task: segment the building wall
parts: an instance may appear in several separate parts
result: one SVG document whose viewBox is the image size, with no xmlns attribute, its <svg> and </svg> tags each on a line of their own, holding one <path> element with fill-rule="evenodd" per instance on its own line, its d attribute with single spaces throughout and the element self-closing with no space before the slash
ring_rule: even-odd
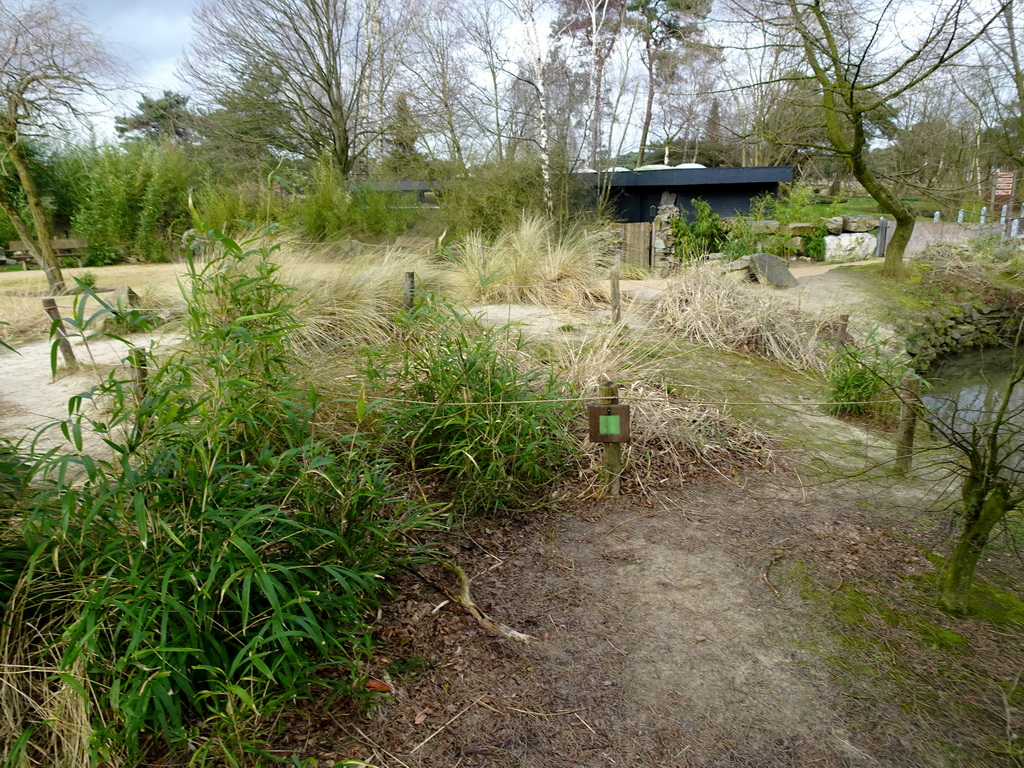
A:
<svg viewBox="0 0 1024 768">
<path fill-rule="evenodd" d="M 664 192 L 676 193 L 675 203 L 686 216 L 692 217 L 692 200 L 699 198 L 708 202 L 715 213 L 722 217 L 748 214 L 752 199 L 763 194 L 777 194 L 778 182 L 748 183 L 635 188 L 622 189 L 613 193 L 611 203 L 621 218 L 627 222 L 653 221 Z"/>
</svg>

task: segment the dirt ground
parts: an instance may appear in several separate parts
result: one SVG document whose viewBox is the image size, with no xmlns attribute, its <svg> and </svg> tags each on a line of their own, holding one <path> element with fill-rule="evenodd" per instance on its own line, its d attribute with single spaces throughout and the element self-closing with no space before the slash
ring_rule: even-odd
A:
<svg viewBox="0 0 1024 768">
<path fill-rule="evenodd" d="M 441 543 L 472 578 L 472 598 L 494 619 L 537 638 L 525 645 L 491 635 L 445 595 L 458 589 L 452 575 L 437 567 L 407 573 L 395 584 L 397 599 L 383 608 L 375 627 L 381 647 L 365 671 L 390 690 L 363 711 L 326 697 L 298 703 L 276 720 L 253 726 L 277 757 L 311 760 L 316 766 L 370 765 L 382 768 L 722 767 L 1020 765 L 1015 736 L 1023 725 L 1014 689 L 1005 684 L 1024 663 L 1022 632 L 932 616 L 947 631 L 964 638 L 970 653 L 947 657 L 916 648 L 899 626 L 873 620 L 867 649 L 845 644 L 826 608 L 844 593 L 897 602 L 904 580 L 927 578 L 934 568 L 923 554 L 942 543 L 922 514 L 922 482 L 862 479 L 825 483 L 801 467 L 815 457 L 795 451 L 773 473 L 752 470 L 729 479 L 711 474 L 669 488 L 652 498 L 630 493 L 619 499 L 567 501 L 542 514 L 478 522 Z M 46 415 L 61 414 L 68 395 L 89 385 L 89 375 L 50 380 L 46 344 L 29 344 L 17 356 L 0 351 L 0 434 L 18 434 Z M 832 306 L 860 301 L 842 273 L 802 275 L 799 300 Z M 832 421 L 832 430 L 856 442 L 861 431 L 814 412 L 813 419 Z M 949 709 L 958 696 L 974 707 L 969 718 Z M 122 351 L 112 347 L 97 362 L 116 363 Z M 904 676 L 898 691 L 891 687 L 895 668 Z M 990 679 L 975 676 L 977 668 L 988 668 Z M 862 658 L 860 667 L 842 663 Z"/>
</svg>

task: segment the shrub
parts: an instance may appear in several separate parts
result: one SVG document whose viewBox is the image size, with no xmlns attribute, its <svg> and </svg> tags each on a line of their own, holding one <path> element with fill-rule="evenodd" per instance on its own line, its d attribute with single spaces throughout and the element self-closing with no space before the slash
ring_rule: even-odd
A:
<svg viewBox="0 0 1024 768">
<path fill-rule="evenodd" d="M 399 498 L 388 482 L 388 466 L 359 435 L 332 446 L 311 428 L 318 397 L 294 378 L 289 338 L 295 325 L 287 290 L 279 283 L 264 240 L 254 250 L 214 233 L 214 256 L 204 267 L 190 262 L 185 348 L 162 360 L 148 353 L 152 368 L 145 388 L 116 370 L 94 392 L 72 399 L 72 416 L 60 425 L 73 450 L 43 457 L 36 468 L 37 496 L 25 515 L 21 535 L 2 544 L 0 564 L 19 575 L 5 623 L 0 703 L 11 742 L 16 739 L 24 759 L 47 765 L 114 763 L 187 739 L 199 758 L 259 747 L 255 741 L 235 742 L 238 721 L 249 714 L 264 715 L 309 682 L 342 687 L 356 679 L 370 639 L 364 616 L 388 587 L 381 577 L 411 556 L 402 534 L 430 522 L 423 507 Z M 101 435 L 110 452 L 90 453 L 84 436 L 91 428 Z M 103 403 L 102 415 L 83 416 L 83 397 Z M 130 326 L 142 315 L 108 308 Z M 17 664 L 32 666 L 29 674 L 11 672 Z"/>
<path fill-rule="evenodd" d="M 379 400 L 369 411 L 394 453 L 411 469 L 436 473 L 444 482 L 456 508 L 470 513 L 522 507 L 563 472 L 568 458 L 572 404 L 562 401 L 573 393 L 550 372 L 532 367 L 522 370 L 516 364 L 526 345 L 523 339 L 507 328 L 474 332 L 469 319 L 444 302 L 429 299 L 399 321 L 407 340 L 395 359 L 380 349 L 368 355 L 366 373 L 368 381 L 399 401 Z"/>
<path fill-rule="evenodd" d="M 693 221 L 688 223 L 682 216 L 672 222 L 675 239 L 674 247 L 676 258 L 682 261 L 704 260 L 710 253 L 718 252 L 722 246 L 725 239 L 725 234 L 717 214 L 712 211 L 709 203 L 700 199 L 691 200 L 694 212 Z"/>
</svg>

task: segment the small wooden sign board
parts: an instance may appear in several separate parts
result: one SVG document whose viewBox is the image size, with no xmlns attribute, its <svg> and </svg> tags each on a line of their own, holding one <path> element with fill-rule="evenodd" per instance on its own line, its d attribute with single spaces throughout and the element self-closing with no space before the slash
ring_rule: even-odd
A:
<svg viewBox="0 0 1024 768">
<path fill-rule="evenodd" d="M 630 414 L 628 405 L 588 405 L 588 416 L 589 438 L 591 442 L 606 443 L 621 443 L 629 441 L 630 433 Z"/>
</svg>

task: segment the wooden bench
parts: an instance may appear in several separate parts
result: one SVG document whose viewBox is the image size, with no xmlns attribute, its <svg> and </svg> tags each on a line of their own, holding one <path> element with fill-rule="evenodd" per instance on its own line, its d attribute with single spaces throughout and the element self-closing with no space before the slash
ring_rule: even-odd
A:
<svg viewBox="0 0 1024 768">
<path fill-rule="evenodd" d="M 53 239 L 51 245 L 55 256 L 59 261 L 63 259 L 74 259 L 78 267 L 83 267 L 83 259 L 88 253 L 88 239 Z M 8 257 L 21 263 L 23 269 L 27 270 L 32 258 L 27 245 L 24 241 L 10 241 Z"/>
</svg>

